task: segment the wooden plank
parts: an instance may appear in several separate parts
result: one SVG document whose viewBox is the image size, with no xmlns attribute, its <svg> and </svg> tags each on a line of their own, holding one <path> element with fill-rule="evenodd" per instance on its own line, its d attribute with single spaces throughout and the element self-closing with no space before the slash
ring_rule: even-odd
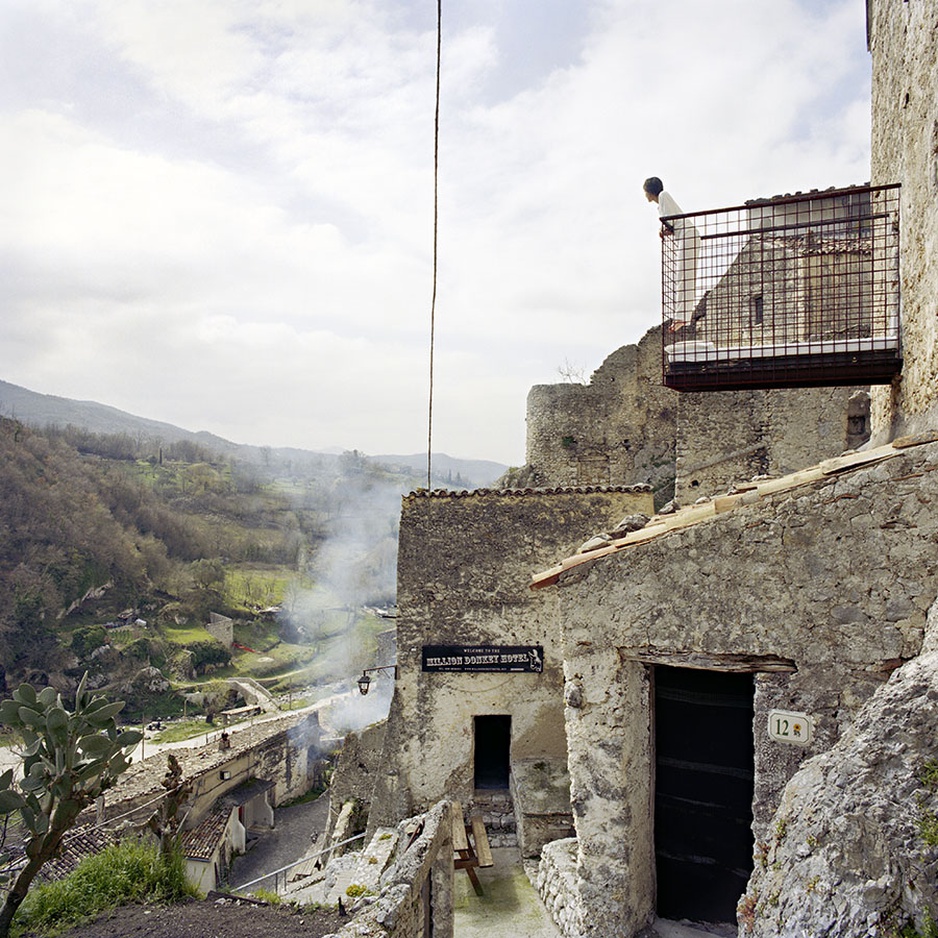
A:
<svg viewBox="0 0 938 938">
<path fill-rule="evenodd" d="M 891 445 L 897 449 L 902 449 L 924 444 L 938 441 L 938 433 L 926 431 L 919 434 L 903 436 L 893 440 Z"/>
<path fill-rule="evenodd" d="M 734 509 L 741 499 L 741 494 L 735 494 L 731 495 L 717 496 L 713 498 L 714 511 L 718 514 Z"/>
<path fill-rule="evenodd" d="M 473 814 L 471 818 L 471 825 L 476 855 L 477 855 L 480 867 L 492 867 L 494 863 L 484 823 L 480 814 Z"/>
<path fill-rule="evenodd" d="M 466 833 L 461 803 L 457 802 L 452 802 L 452 834 L 454 851 L 462 853 L 469 851 L 469 845 Z"/>
<path fill-rule="evenodd" d="M 759 483 L 757 490 L 761 496 L 778 492 L 782 492 L 813 482 L 823 479 L 823 473 L 820 467 L 812 467 L 811 469 L 799 471 L 786 476 Z"/>
<path fill-rule="evenodd" d="M 871 450 L 857 452 L 823 461 L 820 465 L 822 472 L 827 475 L 870 464 L 894 456 L 896 452 L 892 444 L 888 444 Z"/>
</svg>

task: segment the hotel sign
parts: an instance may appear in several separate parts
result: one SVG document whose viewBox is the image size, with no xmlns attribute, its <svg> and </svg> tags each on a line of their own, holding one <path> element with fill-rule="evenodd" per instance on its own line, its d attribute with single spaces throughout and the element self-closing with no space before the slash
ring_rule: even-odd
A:
<svg viewBox="0 0 938 938">
<path fill-rule="evenodd" d="M 478 645 L 469 646 L 427 645 L 422 648 L 422 672 L 508 672 L 539 673 L 543 671 L 543 646 L 500 646 Z"/>
</svg>

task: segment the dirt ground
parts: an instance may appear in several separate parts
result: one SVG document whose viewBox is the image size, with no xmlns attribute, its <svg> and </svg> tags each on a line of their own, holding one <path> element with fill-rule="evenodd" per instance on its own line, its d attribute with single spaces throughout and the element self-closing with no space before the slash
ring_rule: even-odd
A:
<svg viewBox="0 0 938 938">
<path fill-rule="evenodd" d="M 90 922 L 64 933 L 60 938 L 318 938 L 336 932 L 347 920 L 334 911 L 295 912 L 285 907 L 253 905 L 232 900 L 211 900 L 207 899 L 168 906 L 144 905 L 131 905 L 119 907 Z"/>
</svg>

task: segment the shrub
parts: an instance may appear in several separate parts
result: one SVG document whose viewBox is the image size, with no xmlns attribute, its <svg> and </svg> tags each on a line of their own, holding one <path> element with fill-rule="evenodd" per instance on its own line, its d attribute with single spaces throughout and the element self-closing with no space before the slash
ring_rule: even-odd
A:
<svg viewBox="0 0 938 938">
<path fill-rule="evenodd" d="M 167 859 L 162 859 L 156 846 L 149 842 L 127 840 L 109 846 L 98 854 L 83 861 L 74 872 L 63 879 L 41 885 L 30 893 L 20 908 L 14 927 L 14 935 L 24 932 L 40 930 L 49 935 L 68 929 L 108 909 L 133 901 L 153 901 L 170 902 L 196 895 L 198 891 L 186 881 L 184 858 L 178 851 Z"/>
</svg>

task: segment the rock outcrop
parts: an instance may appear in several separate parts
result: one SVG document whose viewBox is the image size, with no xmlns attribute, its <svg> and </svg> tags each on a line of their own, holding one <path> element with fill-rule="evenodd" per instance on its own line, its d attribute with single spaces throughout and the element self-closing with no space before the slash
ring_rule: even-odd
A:
<svg viewBox="0 0 938 938">
<path fill-rule="evenodd" d="M 930 641 L 922 655 L 902 666 L 862 709 L 854 725 L 831 750 L 808 761 L 787 785 L 767 841 L 756 845 L 756 869 L 739 907 L 742 937 L 751 938 L 790 936 L 809 938 L 852 938 L 896 935 L 909 922 L 921 930 L 938 909 L 938 777 L 938 648 L 938 611 L 933 607 L 929 617 Z"/>
</svg>

